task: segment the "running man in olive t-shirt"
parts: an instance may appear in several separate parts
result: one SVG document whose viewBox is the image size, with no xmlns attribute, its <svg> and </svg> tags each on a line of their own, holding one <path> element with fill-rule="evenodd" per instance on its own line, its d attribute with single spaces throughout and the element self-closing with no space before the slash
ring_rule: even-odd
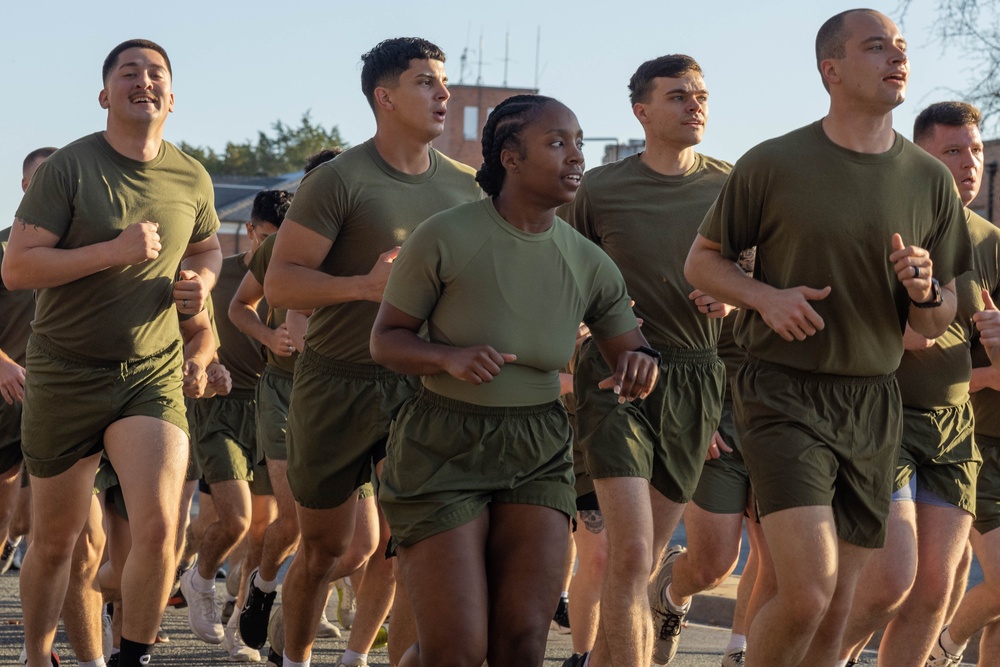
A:
<svg viewBox="0 0 1000 667">
<path fill-rule="evenodd" d="M 306 346 L 296 366 L 288 422 L 288 482 L 297 503 L 302 540 L 283 585 L 285 624 L 284 665 L 290 667 L 307 664 L 328 581 L 353 572 L 374 551 L 369 544 L 362 554 L 349 549 L 355 530 L 358 488 L 371 478 L 372 464 L 382 459 L 389 425 L 400 404 L 414 392 L 416 379 L 394 373 L 372 362 L 368 340 L 393 258 L 410 231 L 432 214 L 480 198 L 472 170 L 445 157 L 429 145 L 443 130 L 448 98 L 443 53 L 431 43 L 414 37 L 385 40 L 363 57 L 362 88 L 376 116 L 376 136 L 311 171 L 303 181 L 278 235 L 264 286 L 268 302 L 275 307 L 315 311 L 309 318 Z M 367 632 L 373 638 L 388 609 L 392 585 L 380 601 L 361 595 L 352 633 Z M 391 582 L 391 565 L 383 560 L 381 580 Z M 381 519 L 380 545 L 387 543 L 387 527 Z M 345 664 L 360 662 L 360 656 L 345 656 Z M 365 582 L 373 575 L 371 565 L 366 569 Z"/>
<path fill-rule="evenodd" d="M 211 181 L 203 167 L 162 139 L 164 122 L 173 108 L 170 63 L 162 47 L 146 40 L 131 40 L 116 46 L 105 61 L 99 103 L 108 112 L 106 130 L 80 139 L 48 158 L 40 167 L 18 209 L 3 267 L 4 284 L 13 289 L 38 289 L 36 314 L 28 347 L 22 446 L 32 483 L 34 519 L 47 529 L 37 532 L 22 569 L 21 583 L 28 662 L 33 667 L 46 666 L 67 584 L 73 547 L 87 517 L 101 451 L 105 451 L 119 476 L 131 518 L 133 546 L 123 571 L 122 592 L 124 607 L 120 666 L 134 667 L 148 662 L 174 571 L 174 540 L 188 448 L 181 376 L 182 355 L 177 313 L 199 313 L 215 280 L 221 258 Z"/>
<path fill-rule="evenodd" d="M 899 390 L 893 375 L 903 351 L 903 324 L 931 339 L 943 333 L 956 315 L 955 278 L 971 267 L 970 240 L 952 177 L 945 167 L 892 130 L 892 110 L 903 101 L 909 69 L 904 40 L 890 18 L 871 10 L 851 10 L 834 16 L 821 27 L 816 40 L 817 65 L 830 96 L 830 111 L 822 120 L 751 149 L 737 164 L 702 226 L 687 260 L 686 274 L 696 287 L 744 310 L 738 319 L 737 341 L 749 354 L 734 384 L 734 408 L 746 462 L 777 579 L 778 592 L 757 614 L 750 629 L 746 665 L 834 664 L 838 658 L 846 618 L 862 566 L 875 548 L 882 547 L 902 427 Z M 735 264 L 741 250 L 757 246 L 752 279 Z"/>
</svg>

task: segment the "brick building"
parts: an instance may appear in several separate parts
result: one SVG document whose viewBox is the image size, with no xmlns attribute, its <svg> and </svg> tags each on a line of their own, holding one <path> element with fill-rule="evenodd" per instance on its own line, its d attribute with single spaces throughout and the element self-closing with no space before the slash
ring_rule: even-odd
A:
<svg viewBox="0 0 1000 667">
<path fill-rule="evenodd" d="M 537 94 L 537 89 L 526 89 L 477 85 L 452 84 L 447 87 L 451 95 L 448 105 L 448 115 L 443 134 L 433 141 L 433 147 L 451 158 L 477 169 L 481 166 L 483 159 L 481 149 L 482 130 L 489 114 L 500 102 L 514 95 L 527 94 Z"/>
<path fill-rule="evenodd" d="M 985 166 L 982 184 L 978 195 L 968 207 L 1000 227 L 1000 168 L 1000 139 L 984 141 L 984 158 Z M 992 208 L 990 204 L 990 192 L 992 188 Z"/>
</svg>

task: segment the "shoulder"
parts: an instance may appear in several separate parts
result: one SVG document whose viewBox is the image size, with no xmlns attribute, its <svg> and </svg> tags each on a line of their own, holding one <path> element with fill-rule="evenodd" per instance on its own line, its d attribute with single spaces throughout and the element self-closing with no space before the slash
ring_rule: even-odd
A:
<svg viewBox="0 0 1000 667">
<path fill-rule="evenodd" d="M 589 169 L 584 174 L 581 185 L 592 191 L 608 187 L 614 187 L 617 182 L 634 171 L 634 162 L 640 160 L 640 155 L 636 154 L 618 161 Z"/>
<path fill-rule="evenodd" d="M 164 158 L 164 162 L 171 165 L 180 171 L 187 172 L 201 185 L 205 185 L 212 186 L 211 178 L 204 166 L 194 158 L 181 150 L 172 143 L 164 141 L 165 151 Z"/>
<path fill-rule="evenodd" d="M 698 154 L 702 162 L 702 169 L 712 175 L 727 176 L 732 171 L 733 167 L 732 163 L 706 155 Z"/>
<path fill-rule="evenodd" d="M 447 174 L 456 176 L 460 178 L 468 178 L 475 182 L 476 171 L 473 167 L 457 161 L 432 148 L 433 153 L 435 154 L 438 165 L 438 169 Z"/>
</svg>

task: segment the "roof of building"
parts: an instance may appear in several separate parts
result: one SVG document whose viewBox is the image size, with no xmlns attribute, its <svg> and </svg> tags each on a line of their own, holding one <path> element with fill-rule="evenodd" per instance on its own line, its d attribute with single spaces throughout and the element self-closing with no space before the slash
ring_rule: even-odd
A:
<svg viewBox="0 0 1000 667">
<path fill-rule="evenodd" d="M 303 177 L 303 172 L 299 171 L 276 176 L 264 177 L 212 175 L 215 198 L 215 208 L 221 222 L 245 223 L 249 221 L 254 197 L 259 192 L 266 189 L 278 189 L 293 192 L 297 189 Z"/>
</svg>

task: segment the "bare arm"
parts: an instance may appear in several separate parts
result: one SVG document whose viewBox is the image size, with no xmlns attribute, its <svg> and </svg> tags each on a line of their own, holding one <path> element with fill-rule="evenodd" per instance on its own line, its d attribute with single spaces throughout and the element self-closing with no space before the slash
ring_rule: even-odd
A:
<svg viewBox="0 0 1000 667">
<path fill-rule="evenodd" d="M 738 264 L 722 257 L 720 245 L 698 234 L 693 244 L 685 264 L 685 276 L 694 287 L 726 303 L 741 308 L 749 308 L 757 311 L 769 327 L 788 341 L 803 340 L 824 328 L 825 322 L 808 302 L 826 298 L 832 289 L 828 286 L 821 289 L 802 286 L 785 289 L 775 288 L 748 276 Z"/>
<path fill-rule="evenodd" d="M 905 246 L 900 234 L 894 234 L 892 238 L 893 251 L 889 256 L 898 279 L 905 288 L 912 303 L 924 303 L 931 300 L 932 296 L 933 263 L 927 250 L 916 246 Z M 942 305 L 932 308 L 918 308 L 910 305 L 907 322 L 913 330 L 929 339 L 935 338 L 943 334 L 954 319 L 957 309 L 957 299 L 954 279 L 941 287 Z"/>
<path fill-rule="evenodd" d="M 612 375 L 598 384 L 599 388 L 612 389 L 619 395 L 619 403 L 639 398 L 645 398 L 655 386 L 659 376 L 659 365 L 656 359 L 645 353 L 635 351 L 641 347 L 647 347 L 648 343 L 638 327 L 626 333 L 606 340 L 593 339 L 609 368 L 613 369 Z"/>
<path fill-rule="evenodd" d="M 398 248 L 389 249 L 382 254 L 369 274 L 354 276 L 330 276 L 320 268 L 333 243 L 330 239 L 286 217 L 277 235 L 270 264 L 265 278 L 264 291 L 270 305 L 283 308 L 307 310 L 329 305 L 353 301 L 367 301 L 380 302 L 393 260 L 398 252 Z"/>
<path fill-rule="evenodd" d="M 60 238 L 50 231 L 15 218 L 2 267 L 2 279 L 8 289 L 40 289 L 61 286 L 114 266 L 136 264 L 157 258 L 161 247 L 157 230 L 159 225 L 147 221 L 130 225 L 113 240 L 76 248 L 55 248 Z"/>
<path fill-rule="evenodd" d="M 499 374 L 504 364 L 516 360 L 515 355 L 500 353 L 487 344 L 470 347 L 454 347 L 425 341 L 417 335 L 424 321 L 413 317 L 388 303 L 382 302 L 370 337 L 370 347 L 373 359 L 378 363 L 397 372 L 410 375 L 434 375 L 445 372 L 458 379 L 477 384 L 490 381 Z"/>
<path fill-rule="evenodd" d="M 222 262 L 222 254 L 217 235 L 212 236 L 199 242 L 189 244 L 182 260 L 179 280 L 174 284 L 173 297 L 179 312 L 190 314 L 198 313 L 203 309 L 208 296 L 216 283 Z"/>
<path fill-rule="evenodd" d="M 248 272 L 244 277 L 229 306 L 228 317 L 239 330 L 255 339 L 272 351 L 276 356 L 289 357 L 294 350 L 293 343 L 286 324 L 281 325 L 275 329 L 270 328 L 261 320 L 257 309 L 264 295 L 263 287 L 252 273 Z"/>
<path fill-rule="evenodd" d="M 311 311 L 292 310 L 286 310 L 286 323 L 288 332 L 297 351 L 301 353 L 304 349 L 304 338 L 307 331 L 308 323 L 308 318 L 311 314 Z"/>
<path fill-rule="evenodd" d="M 212 331 L 211 324 L 207 311 L 203 311 L 190 318 L 180 321 L 182 337 L 184 341 L 183 388 L 185 395 L 191 398 L 199 398 L 205 395 L 209 380 L 207 370 L 215 358 L 217 347 L 215 337 Z"/>
</svg>

